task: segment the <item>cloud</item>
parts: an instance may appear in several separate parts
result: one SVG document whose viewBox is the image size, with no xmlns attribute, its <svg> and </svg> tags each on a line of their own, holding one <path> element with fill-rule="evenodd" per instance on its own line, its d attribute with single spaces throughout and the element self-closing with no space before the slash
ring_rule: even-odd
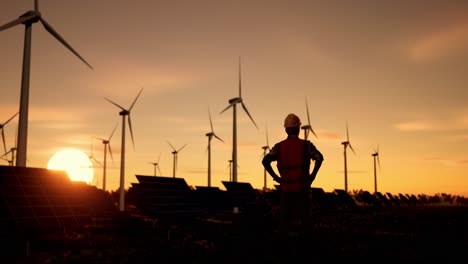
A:
<svg viewBox="0 0 468 264">
<path fill-rule="evenodd" d="M 455 112 L 443 115 L 444 119 L 424 119 L 400 122 L 393 125 L 394 128 L 400 131 L 408 132 L 419 131 L 451 131 L 464 130 L 468 129 L 468 110 L 464 109 L 459 109 Z M 467 136 L 465 135 L 456 138 L 463 138 Z"/>
<path fill-rule="evenodd" d="M 85 118 L 87 113 L 84 111 L 71 108 L 64 108 L 45 106 L 33 106 L 29 108 L 28 121 L 30 122 L 34 122 L 38 124 L 43 127 L 60 130 L 70 130 L 85 127 L 87 123 Z"/>
<path fill-rule="evenodd" d="M 426 121 L 410 121 L 408 122 L 404 122 L 396 124 L 394 126 L 397 130 L 404 131 L 412 132 L 413 131 L 424 131 L 433 130 L 434 126 L 430 123 Z"/>
<path fill-rule="evenodd" d="M 460 21 L 455 21 L 443 29 L 436 32 L 433 32 L 417 40 L 409 49 L 410 58 L 416 61 L 423 61 L 434 60 L 448 56 L 452 56 L 465 49 L 468 44 L 468 20 L 458 20 Z"/>
<path fill-rule="evenodd" d="M 350 174 L 348 173 L 355 174 L 359 174 L 368 173 L 368 171 L 362 170 L 348 170 L 347 173 Z M 342 171 L 336 171 L 339 173 L 344 173 L 343 169 Z"/>
<path fill-rule="evenodd" d="M 425 161 L 432 162 L 436 162 L 446 166 L 453 166 L 468 165 L 468 159 L 464 158 L 458 158 L 450 159 L 439 157 L 427 157 L 422 159 Z"/>
<path fill-rule="evenodd" d="M 341 137 L 338 133 L 329 131 L 319 131 L 321 132 L 316 132 L 317 136 L 321 139 L 330 139 L 334 140 L 337 139 L 341 139 Z"/>
</svg>

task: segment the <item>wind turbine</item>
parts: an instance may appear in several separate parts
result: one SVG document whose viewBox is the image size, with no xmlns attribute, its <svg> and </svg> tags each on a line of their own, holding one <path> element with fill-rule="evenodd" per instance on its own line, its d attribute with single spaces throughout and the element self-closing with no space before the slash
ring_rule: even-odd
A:
<svg viewBox="0 0 468 264">
<path fill-rule="evenodd" d="M 345 185 L 345 192 L 348 192 L 348 185 L 347 166 L 347 146 L 348 148 L 348 145 L 355 155 L 356 154 L 349 140 L 349 136 L 348 125 L 346 122 L 346 124 L 347 140 L 342 142 L 341 144 L 343 144 L 344 148 L 344 167 Z"/>
<path fill-rule="evenodd" d="M 374 168 L 374 192 L 377 193 L 377 172 L 376 165 L 378 165 L 380 171 L 379 149 L 379 146 L 377 146 L 377 149 L 374 149 L 374 153 L 372 154 L 373 158 Z"/>
<path fill-rule="evenodd" d="M 7 161 L 8 161 L 9 165 L 10 166 L 14 166 L 15 156 L 15 152 L 17 149 L 16 147 L 12 147 L 8 152 L 6 152 L 1 156 L 0 157 L 1 158 Z M 11 152 L 11 159 L 6 158 L 7 155 L 10 154 Z"/>
<path fill-rule="evenodd" d="M 27 139 L 28 119 L 29 97 L 30 75 L 31 44 L 32 40 L 32 24 L 40 21 L 46 30 L 54 37 L 73 53 L 90 68 L 93 69 L 90 64 L 83 59 L 44 19 L 39 11 L 38 0 L 35 0 L 34 10 L 28 11 L 15 20 L 1 26 L 0 27 L 0 31 L 13 27 L 19 24 L 24 24 L 25 26 L 24 44 L 22 74 L 20 103 L 19 120 L 17 162 L 16 166 L 25 167 L 27 159 Z"/>
<path fill-rule="evenodd" d="M 106 176 L 107 158 L 107 150 L 108 150 L 112 160 L 113 161 L 112 153 L 110 143 L 110 141 L 117 127 L 117 123 L 110 135 L 109 138 L 106 139 L 97 137 L 97 139 L 101 140 L 102 144 L 104 145 L 104 149 L 103 174 L 103 190 L 106 191 Z"/>
<path fill-rule="evenodd" d="M 93 168 L 93 172 L 95 167 L 94 164 L 95 163 L 96 163 L 100 165 L 102 165 L 102 164 L 94 155 L 93 147 L 93 143 L 91 143 L 91 151 L 89 155 L 88 154 L 88 159 L 91 161 L 92 165 L 86 166 L 84 167 L 89 168 Z M 93 177 L 93 179 L 96 179 L 95 184 L 96 187 L 98 184 L 97 177 Z M 91 184 L 91 182 L 88 183 Z"/>
<path fill-rule="evenodd" d="M 173 150 L 172 155 L 173 153 L 173 178 L 177 177 L 176 176 L 177 159 L 178 152 L 182 150 L 187 144 L 183 145 L 182 147 L 177 150 L 168 142 L 167 142 L 171 147 Z"/>
<path fill-rule="evenodd" d="M 4 159 L 4 160 L 8 161 L 9 165 L 10 166 L 14 166 L 15 157 L 16 157 L 15 153 L 17 150 L 17 145 L 16 147 L 17 139 L 17 133 L 15 133 L 15 146 L 11 148 L 10 149 L 9 151 L 4 153 L 0 158 Z M 8 160 L 8 158 L 4 158 L 10 153 L 11 153 L 11 160 Z M 3 129 L 2 131 L 2 137 L 3 135 Z M 5 125 L 8 121 L 4 123 Z M 5 145 L 5 142 L 4 143 Z"/>
<path fill-rule="evenodd" d="M 208 154 L 208 187 L 211 187 L 211 141 L 213 137 L 214 137 L 224 143 L 224 141 L 214 133 L 211 115 L 211 114 L 208 108 L 208 110 L 210 123 L 211 130 L 208 134 L 207 132 L 206 135 L 208 138 L 208 144 L 207 148 Z"/>
<path fill-rule="evenodd" d="M 267 153 L 267 149 L 269 152 L 270 150 L 268 138 L 268 131 L 266 127 L 266 145 L 262 146 L 263 152 L 263 156 L 264 158 Z M 265 167 L 264 170 L 264 186 L 263 191 L 265 192 L 267 188 L 267 175 Z"/>
<path fill-rule="evenodd" d="M 160 170 L 159 165 L 160 156 L 159 154 L 158 160 L 155 162 L 151 162 L 149 163 L 154 165 L 154 176 L 157 176 L 157 170 L 159 170 L 159 172 L 162 176 L 162 174 Z"/>
<path fill-rule="evenodd" d="M 237 182 L 237 162 L 238 164 L 237 157 L 237 123 L 236 106 L 239 102 L 240 103 L 242 107 L 253 123 L 257 129 L 259 128 L 248 111 L 243 101 L 241 94 L 241 59 L 239 55 L 239 97 L 236 97 L 229 100 L 229 104 L 225 109 L 220 112 L 220 114 L 224 112 L 231 107 L 233 108 L 233 147 L 232 158 L 233 162 L 232 173 L 232 180 L 233 182 Z"/>
<path fill-rule="evenodd" d="M 4 150 L 5 154 L 7 152 L 6 147 L 5 139 L 4 128 L 6 125 L 7 124 L 17 115 L 18 115 L 18 112 L 15 114 L 6 121 L 4 123 L 0 124 L 0 128 L 3 142 Z"/>
<path fill-rule="evenodd" d="M 304 139 L 307 140 L 308 138 L 309 132 L 312 132 L 318 139 L 318 137 L 312 128 L 310 124 L 310 119 L 308 106 L 307 97 L 306 100 L 306 104 L 307 118 L 308 122 L 307 125 L 304 125 L 300 128 L 304 130 Z"/>
<path fill-rule="evenodd" d="M 102 165 L 102 163 L 98 160 L 97 159 L 94 155 L 93 149 L 93 145 L 91 142 L 91 153 L 88 155 L 88 159 L 89 157 L 90 161 L 93 161 L 99 164 L 100 165 Z"/>
<path fill-rule="evenodd" d="M 9 151 L 4 153 L 0 158 L 6 160 L 8 162 L 9 166 L 13 166 L 14 162 L 15 154 L 16 147 L 15 149 L 14 147 L 9 150 Z M 7 156 L 9 154 L 11 153 L 11 159 L 8 159 Z"/>
<path fill-rule="evenodd" d="M 125 123 L 127 115 L 128 117 L 128 123 L 132 140 L 133 148 L 135 148 L 132 129 L 131 123 L 130 112 L 140 95 L 143 90 L 143 87 L 134 100 L 129 109 L 126 109 L 114 102 L 106 98 L 105 99 L 116 106 L 122 110 L 118 114 L 122 116 L 122 132 L 121 155 L 120 178 L 120 193 L 119 208 L 121 212 L 125 210 L 124 202 L 125 190 L 125 130 Z"/>
</svg>

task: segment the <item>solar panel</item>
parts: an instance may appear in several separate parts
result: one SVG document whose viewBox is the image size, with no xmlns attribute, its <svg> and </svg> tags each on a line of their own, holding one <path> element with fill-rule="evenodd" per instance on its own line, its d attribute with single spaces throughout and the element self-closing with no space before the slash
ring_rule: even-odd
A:
<svg viewBox="0 0 468 264">
<path fill-rule="evenodd" d="M 222 181 L 222 182 L 230 196 L 231 206 L 236 207 L 240 207 L 252 205 L 256 204 L 256 196 L 257 190 L 253 188 L 250 183 L 242 182 L 238 182 Z"/>
<path fill-rule="evenodd" d="M 342 208 L 348 208 L 346 209 L 354 208 L 357 206 L 351 195 L 349 193 L 342 189 L 334 189 L 334 191 L 336 194 L 337 195 L 336 198 L 337 205 Z"/>
<path fill-rule="evenodd" d="M 139 182 L 132 185 L 128 192 L 128 202 L 134 205 L 147 216 L 166 220 L 170 219 L 175 221 L 184 219 L 189 220 L 190 217 L 195 216 L 201 213 L 201 208 L 192 189 L 188 185 L 184 179 L 179 178 L 156 176 L 135 175 Z"/>
<path fill-rule="evenodd" d="M 196 186 L 195 195 L 196 199 L 204 209 L 209 213 L 224 212 L 222 211 L 228 210 L 230 204 L 228 194 L 226 191 L 222 190 L 218 187 Z"/>
<path fill-rule="evenodd" d="M 84 200 L 89 197 L 85 195 L 85 190 L 91 187 L 81 183 L 75 183 L 70 180 L 65 171 L 59 171 L 49 170 L 42 168 L 36 168 L 5 166 L 0 166 L 0 228 L 13 228 L 20 231 L 31 231 L 45 229 L 56 229 L 74 227 L 82 225 L 91 224 L 92 220 L 89 203 Z"/>
<path fill-rule="evenodd" d="M 312 187 L 310 188 L 311 198 L 311 207 L 314 209 L 324 208 L 328 208 L 329 206 L 330 201 L 327 200 L 327 197 L 324 190 L 322 188 Z"/>
</svg>

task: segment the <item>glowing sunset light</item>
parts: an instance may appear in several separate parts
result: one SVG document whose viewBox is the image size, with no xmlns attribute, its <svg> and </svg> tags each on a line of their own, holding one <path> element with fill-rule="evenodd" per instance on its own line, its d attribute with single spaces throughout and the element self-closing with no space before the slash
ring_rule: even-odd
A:
<svg viewBox="0 0 468 264">
<path fill-rule="evenodd" d="M 94 172 L 93 166 L 91 162 L 86 154 L 80 150 L 76 149 L 64 149 L 55 153 L 50 159 L 47 165 L 47 169 L 52 170 L 62 170 L 66 171 L 69 177 L 73 181 L 80 181 L 85 182 L 88 184 L 93 180 Z"/>
</svg>

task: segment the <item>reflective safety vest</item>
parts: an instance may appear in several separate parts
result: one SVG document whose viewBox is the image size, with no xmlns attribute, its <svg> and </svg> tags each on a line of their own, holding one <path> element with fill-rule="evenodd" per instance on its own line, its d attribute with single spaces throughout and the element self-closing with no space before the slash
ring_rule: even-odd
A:
<svg viewBox="0 0 468 264">
<path fill-rule="evenodd" d="M 309 157 L 307 141 L 299 138 L 288 138 L 278 143 L 277 168 L 283 181 L 280 185 L 281 190 L 285 192 L 298 192 L 304 190 L 308 187 L 307 180 L 310 168 L 310 157 Z"/>
</svg>

